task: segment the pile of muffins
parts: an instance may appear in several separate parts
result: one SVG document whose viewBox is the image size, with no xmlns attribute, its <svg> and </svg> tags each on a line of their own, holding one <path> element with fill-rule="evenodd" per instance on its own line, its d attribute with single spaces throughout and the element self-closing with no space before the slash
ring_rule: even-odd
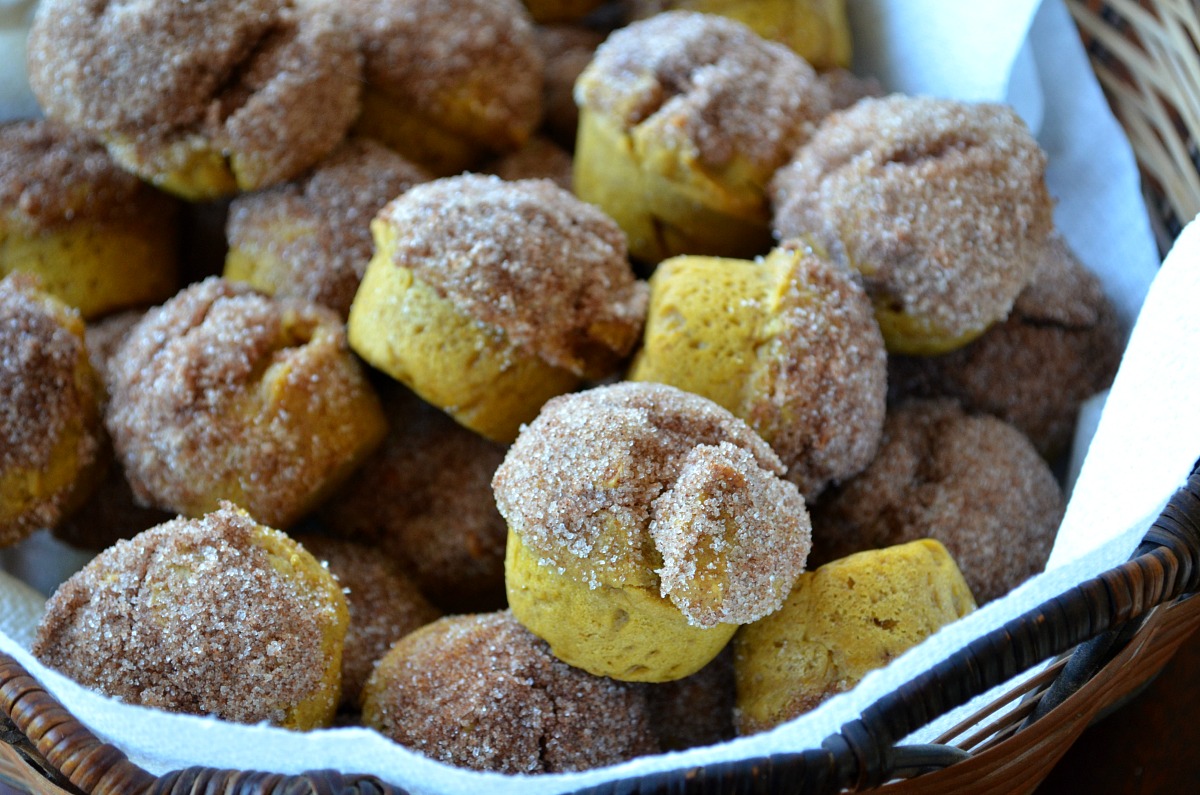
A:
<svg viewBox="0 0 1200 795">
<path fill-rule="evenodd" d="M 1044 154 L 1011 108 L 884 93 L 875 80 L 850 73 L 850 31 L 837 0 L 636 2 L 477 0 L 226 0 L 113 4 L 42 0 L 29 39 L 29 76 L 46 117 L 0 127 L 0 542 L 13 545 L 40 528 L 97 555 L 50 598 L 33 653 L 79 682 L 131 703 L 302 730 L 359 723 L 444 763 L 515 774 L 579 770 L 766 730 L 810 710 L 977 606 L 1001 596 L 1043 567 L 1065 505 L 1051 465 L 1067 448 L 1079 403 L 1110 383 L 1124 342 L 1108 298 L 1054 230 Z"/>
</svg>

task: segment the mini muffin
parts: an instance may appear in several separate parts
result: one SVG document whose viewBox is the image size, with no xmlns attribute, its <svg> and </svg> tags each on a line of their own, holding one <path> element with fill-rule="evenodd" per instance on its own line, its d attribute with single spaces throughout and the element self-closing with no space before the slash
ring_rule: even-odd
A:
<svg viewBox="0 0 1200 795">
<path fill-rule="evenodd" d="M 287 535 L 259 524 L 229 503 L 199 519 L 174 519 L 109 548 L 63 584 L 49 600 L 32 651 L 42 662 L 86 686 L 129 703 L 247 723 L 265 722 L 301 731 L 330 724 L 338 703 L 342 649 L 349 619 L 345 599 L 337 582 L 321 564 Z"/>
<path fill-rule="evenodd" d="M 0 279 L 0 547 L 13 544 L 38 529 L 54 526 L 79 506 L 103 474 L 101 450 L 100 386 L 85 349 L 84 325 L 77 312 L 39 289 L 35 277 L 17 273 Z"/>
<path fill-rule="evenodd" d="M 506 180 L 512 181 L 526 179 L 549 179 L 561 188 L 570 191 L 572 187 L 572 173 L 573 165 L 571 155 L 551 140 L 542 136 L 534 136 L 521 148 L 490 163 L 484 168 L 484 172 L 494 174 Z"/>
<path fill-rule="evenodd" d="M 961 347 L 1007 315 L 1018 293 L 1025 287 L 1052 227 L 1052 204 L 1044 182 L 1046 157 L 1016 113 L 1006 106 L 926 97 L 893 96 L 863 99 L 848 109 L 832 114 L 790 165 L 780 170 L 772 184 L 775 233 L 782 238 L 809 234 L 840 263 L 861 272 L 890 352 L 931 356 Z"/>
<path fill-rule="evenodd" d="M 556 23 L 578 21 L 604 4 L 604 0 L 523 0 L 525 6 L 534 20 L 539 23 Z"/>
<path fill-rule="evenodd" d="M 311 5 L 333 9 L 341 24 L 358 38 L 364 57 L 362 112 L 353 129 L 360 134 L 380 141 L 438 176 L 449 176 L 475 167 L 489 156 L 520 147 L 541 120 L 542 60 L 534 39 L 532 20 L 519 0 L 307 0 Z"/>
<path fill-rule="evenodd" d="M 382 445 L 321 508 L 320 515 L 332 534 L 372 545 L 400 566 L 430 600 L 447 612 L 486 612 L 504 607 L 504 559 L 507 528 L 495 505 L 490 483 L 506 449 L 460 426 L 443 413 L 425 403 L 395 382 L 379 387 L 390 429 Z"/>
<path fill-rule="evenodd" d="M 575 147 L 579 115 L 573 93 L 576 80 L 593 58 L 596 49 L 605 38 L 604 32 L 580 26 L 555 24 L 551 25 L 538 25 L 535 29 L 535 37 L 544 62 L 543 81 L 543 130 L 558 144 L 570 150 Z"/>
<path fill-rule="evenodd" d="M 887 354 L 870 303 L 856 277 L 800 241 L 790 241 L 756 261 L 686 256 L 663 261 L 650 280 L 651 297 L 643 344 L 628 375 L 629 380 L 663 382 L 709 398 L 747 422 L 773 448 L 788 469 L 787 477 L 811 500 L 830 483 L 847 479 L 868 466 L 878 446 L 885 415 Z"/>
<path fill-rule="evenodd" d="M 1030 283 L 1018 296 L 1008 318 L 965 347 L 937 358 L 893 356 L 889 361 L 889 390 L 895 402 L 910 397 L 953 397 L 971 411 L 992 414 L 1017 427 L 1030 438 L 1043 457 L 1051 461 L 1069 449 L 1081 403 L 1110 386 L 1121 358 L 1123 337 L 1114 308 L 1097 278 L 1075 258 L 1060 235 L 1054 234 L 1039 260 Z"/>
<path fill-rule="evenodd" d="M 29 120 L 0 125 L 0 276 L 17 270 L 38 275 L 42 289 L 79 310 L 86 320 L 126 308 L 162 302 L 177 290 L 177 202 L 119 168 L 99 144 L 54 122 Z"/>
<path fill-rule="evenodd" d="M 211 198 L 256 189 L 295 177 L 335 149 L 359 111 L 361 59 L 351 34 L 334 26 L 328 15 L 293 6 L 289 0 L 213 0 L 199 4 L 151 0 L 132 4 L 91 3 L 83 0 L 42 0 L 29 36 L 29 81 L 47 116 L 102 140 L 119 164 L 162 188 L 189 199 Z"/>
<path fill-rule="evenodd" d="M 438 761 L 469 768 L 515 774 L 531 774 L 576 771 L 613 764 L 657 752 L 642 687 L 593 676 L 557 660 L 544 643 L 526 630 L 509 612 L 445 617 L 401 639 L 381 661 L 366 685 L 363 722 L 397 742 Z"/>
<path fill-rule="evenodd" d="M 1049 467 L 1023 433 L 993 416 L 967 414 L 950 400 L 909 401 L 889 413 L 879 454 L 865 472 L 824 496 L 812 509 L 814 545 L 822 562 L 867 549 L 875 549 L 926 537 L 941 541 L 955 559 L 980 605 L 998 598 L 1043 569 L 1065 509 L 1063 494 Z"/>
<path fill-rule="evenodd" d="M 749 258 L 770 248 L 769 211 L 765 189 L 772 175 L 809 136 L 817 121 L 830 111 L 828 92 L 810 65 L 785 46 L 761 39 L 742 24 L 725 18 L 688 12 L 667 12 L 616 31 L 598 48 L 594 59 L 577 81 L 575 95 L 580 111 L 574 180 L 576 194 L 609 213 L 628 235 L 631 255 L 651 265 L 678 253 Z"/>
<path fill-rule="evenodd" d="M 318 560 L 325 564 L 344 590 L 349 612 L 349 620 L 342 657 L 341 678 L 341 706 L 354 711 L 360 706 L 362 690 L 377 661 L 383 657 L 395 641 L 440 617 L 441 612 L 427 602 L 416 587 L 392 561 L 367 545 L 320 535 L 307 534 L 296 536 L 296 540 Z"/>
<path fill-rule="evenodd" d="M 382 409 L 359 364 L 347 346 L 342 324 L 332 310 L 295 299 L 273 299 L 214 277 L 186 288 L 162 306 L 148 311 L 113 357 L 108 373 L 109 404 L 105 420 L 118 457 L 139 502 L 194 516 L 213 510 L 222 499 L 237 503 L 262 522 L 283 529 L 312 509 L 374 449 L 387 431 Z"/>
<path fill-rule="evenodd" d="M 810 545 L 810 528 L 804 502 L 794 485 L 780 478 L 783 468 L 775 454 L 744 422 L 705 398 L 666 385 L 624 382 L 550 400 L 510 449 L 493 482 L 497 504 L 509 525 L 506 584 L 510 606 L 518 620 L 549 644 L 559 659 L 595 674 L 630 681 L 663 682 L 693 674 L 720 653 L 737 628 L 777 609 L 804 567 Z"/>
<path fill-rule="evenodd" d="M 267 294 L 300 298 L 327 306 L 345 318 L 373 250 L 369 223 L 383 206 L 416 183 L 427 181 L 430 177 L 421 169 L 378 142 L 367 139 L 349 139 L 327 158 L 298 180 L 234 199 L 230 207 L 227 229 L 229 245 L 223 276 L 232 281 L 244 282 Z"/>
<path fill-rule="evenodd" d="M 817 69 L 848 68 L 851 61 L 852 39 L 844 0 L 631 0 L 634 18 L 643 18 L 670 10 L 679 9 L 724 16 L 739 21 L 764 38 L 786 44 Z"/>
<path fill-rule="evenodd" d="M 740 630 L 734 640 L 737 697 L 736 724 L 741 736 L 765 731 L 813 709 L 833 695 L 853 689 L 863 677 L 975 609 L 975 601 L 955 561 L 940 542 L 924 539 L 882 549 L 864 551 L 826 564 L 802 575 L 781 610 Z"/>
<path fill-rule="evenodd" d="M 654 732 L 663 751 L 676 751 L 717 744 L 735 737 L 734 722 L 735 692 L 732 643 L 725 647 L 711 662 L 695 673 L 681 679 L 646 686 L 647 694 Z"/>
<path fill-rule="evenodd" d="M 469 174 L 418 185 L 388 205 L 371 224 L 377 249 L 351 308 L 347 329 L 353 349 L 370 364 L 402 382 L 463 425 L 496 442 L 512 442 L 521 424 L 532 420 L 545 400 L 574 388 L 584 379 L 599 379 L 615 371 L 639 338 L 646 305 L 646 285 L 636 280 L 627 259 L 624 235 L 606 215 L 546 180 L 508 182 L 496 177 Z"/>
<path fill-rule="evenodd" d="M 82 507 L 51 528 L 51 533 L 60 540 L 76 548 L 99 551 L 122 539 L 128 539 L 144 530 L 174 518 L 175 513 L 138 504 L 121 466 L 115 459 L 107 434 L 102 434 L 102 452 L 106 473 L 103 480 L 93 491 Z M 106 381 L 109 362 L 129 332 L 144 317 L 144 310 L 128 310 L 105 318 L 87 326 L 84 337 L 90 361 L 102 384 Z M 102 394 L 102 405 L 107 402 L 107 394 Z"/>
</svg>

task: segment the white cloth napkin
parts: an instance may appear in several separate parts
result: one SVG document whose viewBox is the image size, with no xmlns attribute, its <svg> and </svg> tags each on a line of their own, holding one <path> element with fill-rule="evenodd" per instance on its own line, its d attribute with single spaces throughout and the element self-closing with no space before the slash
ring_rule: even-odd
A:
<svg viewBox="0 0 1200 795">
<path fill-rule="evenodd" d="M 26 636 L 11 628 L 0 639 L 0 648 L 13 654 L 80 719 L 154 773 L 194 765 L 291 773 L 323 768 L 376 775 L 416 793 L 557 793 L 616 778 L 815 747 L 872 702 L 988 630 L 1126 558 L 1147 522 L 1185 477 L 1200 449 L 1200 412 L 1187 411 L 1200 376 L 1200 324 L 1191 308 L 1200 305 L 1197 253 L 1200 231 L 1188 228 L 1151 292 L 1077 487 L 1048 572 L 949 628 L 864 680 L 858 688 L 773 731 L 710 748 L 643 758 L 619 766 L 576 774 L 513 778 L 454 769 L 413 754 L 366 729 L 339 729 L 303 734 L 261 726 L 237 726 L 199 717 L 171 715 L 114 702 L 83 689 L 37 664 L 23 648 Z M 1132 326 L 1159 265 L 1131 153 L 1103 99 L 1061 0 L 982 0 L 968 4 L 949 0 L 850 0 L 859 69 L 879 75 L 891 89 L 961 98 L 1007 100 L 1018 108 L 1050 155 L 1049 185 L 1057 202 L 1056 221 L 1083 261 L 1100 274 L 1126 322 Z"/>
</svg>

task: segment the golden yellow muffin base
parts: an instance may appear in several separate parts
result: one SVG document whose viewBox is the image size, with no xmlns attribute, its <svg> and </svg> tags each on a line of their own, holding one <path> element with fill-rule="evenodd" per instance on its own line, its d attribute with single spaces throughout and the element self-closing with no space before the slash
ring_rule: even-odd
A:
<svg viewBox="0 0 1200 795">
<path fill-rule="evenodd" d="M 163 190 L 190 201 L 203 201 L 225 197 L 256 187 L 238 176 L 247 172 L 249 164 L 243 162 L 236 156 L 228 156 L 212 146 L 211 142 L 199 136 L 189 136 L 161 147 L 148 156 L 134 141 L 118 137 L 106 140 L 106 146 L 113 159 L 123 167 Z"/>
<path fill-rule="evenodd" d="M 533 420 L 548 399 L 576 388 L 580 378 L 516 347 L 503 333 L 472 320 L 407 269 L 396 265 L 391 258 L 396 245 L 395 233 L 383 223 L 375 221 L 376 248 L 350 310 L 347 329 L 351 347 L 371 365 L 402 382 L 428 402 L 442 409 L 460 424 L 498 443 L 513 442 L 522 424 Z"/>
<path fill-rule="evenodd" d="M 891 309 L 886 301 L 875 300 L 874 305 L 875 315 L 889 353 L 913 356 L 935 356 L 951 352 L 966 345 L 979 337 L 987 330 L 987 326 L 953 336 L 927 318 L 917 317 Z"/>
<path fill-rule="evenodd" d="M 273 247 L 268 245 L 242 245 L 230 245 L 227 252 L 222 276 L 227 280 L 247 284 L 256 290 L 268 295 L 277 295 L 281 288 L 295 281 L 295 270 L 293 266 L 273 253 Z M 319 231 L 313 222 L 294 220 L 286 221 L 278 220 L 273 225 L 272 234 L 281 249 L 296 240 L 317 235 Z"/>
<path fill-rule="evenodd" d="M 26 272 L 38 275 L 41 289 L 80 311 L 83 317 L 90 320 L 122 309 L 160 303 L 170 297 L 178 287 L 176 219 L 172 210 L 164 203 L 160 209 L 147 209 L 134 216 L 110 220 L 77 219 L 50 230 L 34 231 L 26 225 L 0 215 L 0 278 L 12 272 Z"/>
<path fill-rule="evenodd" d="M 852 40 L 844 0 L 672 0 L 665 5 L 673 9 L 683 9 L 727 17 L 745 24 L 761 37 L 786 44 L 818 69 L 851 68 Z M 652 1 L 651 6 L 661 5 Z"/>
<path fill-rule="evenodd" d="M 491 150 L 500 151 L 516 148 L 517 143 L 497 139 L 490 148 L 465 132 L 479 127 L 479 120 L 470 118 L 469 112 L 476 104 L 470 99 L 470 85 L 462 87 L 453 101 L 448 103 L 444 118 L 436 119 L 413 108 L 409 102 L 396 99 L 376 87 L 364 86 L 361 104 L 362 109 L 352 131 L 356 134 L 376 140 L 423 167 L 436 177 L 456 175 L 477 165 Z"/>
<path fill-rule="evenodd" d="M 611 119 L 581 107 L 573 177 L 574 192 L 582 199 L 598 206 L 615 220 L 627 235 L 631 257 L 653 264 L 676 255 L 687 254 L 749 258 L 769 250 L 771 243 L 768 212 L 763 186 L 769 175 L 760 175 L 742 158 L 737 157 L 719 173 L 707 172 L 695 152 L 662 144 L 660 131 L 646 122 L 627 134 Z"/>
<path fill-rule="evenodd" d="M 601 585 L 595 588 L 552 565 L 539 565 L 539 555 L 523 543 L 519 535 L 510 529 L 505 560 L 505 579 L 509 605 L 514 615 L 524 626 L 547 642 L 558 659 L 590 673 L 624 681 L 663 682 L 683 678 L 705 666 L 729 643 L 738 625 L 722 624 L 707 630 L 692 626 L 674 604 L 660 596 L 657 585 Z"/>
<path fill-rule="evenodd" d="M 887 548 L 856 553 L 802 575 L 782 608 L 772 615 L 742 628 L 734 640 L 739 730 L 743 735 L 765 730 L 816 707 L 829 696 L 851 689 L 870 671 L 883 666 L 942 627 L 975 610 L 975 601 L 956 563 L 938 541 L 926 539 Z"/>
</svg>

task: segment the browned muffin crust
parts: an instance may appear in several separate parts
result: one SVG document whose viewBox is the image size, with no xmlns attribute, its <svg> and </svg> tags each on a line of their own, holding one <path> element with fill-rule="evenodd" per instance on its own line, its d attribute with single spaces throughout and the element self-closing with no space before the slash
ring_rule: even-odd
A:
<svg viewBox="0 0 1200 795">
<path fill-rule="evenodd" d="M 1097 277 L 1078 261 L 1059 234 L 1051 237 L 1028 286 L 1018 295 L 1008 319 L 962 349 L 937 357 L 892 356 L 889 360 L 889 391 L 893 402 L 912 397 L 951 397 L 960 401 L 967 410 L 992 414 L 1017 427 L 1028 436 L 1043 456 L 1051 460 L 1069 448 L 1081 403 L 1110 385 L 1119 365 L 1124 339 L 1112 302 L 1107 298 Z"/>
<path fill-rule="evenodd" d="M 576 102 L 631 129 L 653 118 L 667 145 L 696 150 L 702 163 L 718 168 L 739 155 L 766 172 L 782 166 L 810 135 L 817 121 L 830 112 L 829 95 L 810 65 L 785 46 L 762 39 L 745 26 L 727 18 L 674 10 L 618 29 L 602 43 L 576 86 Z"/>
<path fill-rule="evenodd" d="M 327 306 L 345 318 L 374 249 L 369 222 L 382 207 L 414 185 L 431 177 L 422 169 L 381 144 L 367 139 L 353 138 L 345 141 L 328 157 L 300 179 L 234 199 L 229 210 L 227 233 L 229 245 L 259 251 L 285 264 L 290 280 L 279 283 L 273 295 L 301 298 Z M 295 234 L 297 226 L 309 233 Z"/>
<path fill-rule="evenodd" d="M 357 113 L 361 62 L 350 35 L 333 25 L 327 14 L 295 8 L 289 0 L 218 0 L 202 3 L 180 3 L 152 0 L 135 4 L 98 3 L 87 0 L 47 0 L 39 6 L 29 37 L 30 83 L 47 116 L 106 139 L 131 140 L 148 174 L 169 168 L 159 160 L 163 146 L 199 135 L 220 150 L 244 158 L 246 186 L 259 187 L 295 176 L 335 148 Z"/>
<path fill-rule="evenodd" d="M 979 605 L 998 598 L 1043 568 L 1064 511 L 1064 496 L 1050 469 L 1025 436 L 1011 426 L 989 415 L 967 415 L 952 400 L 910 401 L 889 413 L 880 452 L 872 464 L 859 476 L 822 497 L 812 509 L 815 566 L 864 549 L 875 549 L 927 537 L 940 541 L 956 560 Z"/>
<path fill-rule="evenodd" d="M 82 322 L 74 310 L 61 306 L 67 324 L 46 305 L 47 298 L 38 290 L 36 278 L 16 273 L 0 280 L 0 479 L 18 470 L 43 473 L 50 468 L 52 456 L 66 433 L 79 433 L 75 448 L 80 470 L 93 466 L 101 454 L 99 414 L 99 384 L 87 361 Z M 0 546 L 13 543 L 37 529 L 56 525 L 82 496 L 79 491 L 89 484 L 76 482 L 71 488 L 58 490 L 30 503 L 25 510 L 0 527 Z"/>
<path fill-rule="evenodd" d="M 640 335 L 648 297 L 645 283 L 636 280 L 628 261 L 624 235 L 610 218 L 547 180 L 505 181 L 495 176 L 467 174 L 418 185 L 385 207 L 378 217 L 399 231 L 394 263 L 407 268 L 470 317 L 502 330 L 511 341 L 552 365 L 584 376 L 600 377 L 610 372 L 631 349 Z"/>
<path fill-rule="evenodd" d="M 532 19 L 518 0 L 345 0 L 334 5 L 342 23 L 357 33 L 364 56 L 364 77 L 367 83 L 392 97 L 397 103 L 444 122 L 464 116 L 460 103 L 470 102 L 470 124 L 454 130 L 477 141 L 484 150 L 501 151 L 520 145 L 541 121 L 542 63 L 534 38 Z"/>
<path fill-rule="evenodd" d="M 512 446 L 492 482 L 498 508 L 524 543 L 550 565 L 571 571 L 575 578 L 590 585 L 649 584 L 641 579 L 659 571 L 661 590 L 695 626 L 744 622 L 772 612 L 786 594 L 762 583 L 796 577 L 805 565 L 809 542 L 804 502 L 794 488 L 777 479 L 784 469 L 776 455 L 745 423 L 711 401 L 675 388 L 647 382 L 625 382 L 552 399 Z M 715 555 L 729 557 L 729 565 L 713 571 L 703 562 Z M 723 598 L 703 593 L 710 580 L 721 583 Z M 722 530 L 712 535 L 715 522 Z"/>
<path fill-rule="evenodd" d="M 43 663 L 87 686 L 130 703 L 248 723 L 284 720 L 283 705 L 300 703 L 320 686 L 327 664 L 318 615 L 330 609 L 325 600 L 298 588 L 294 580 L 276 573 L 263 549 L 251 541 L 257 525 L 249 517 L 227 507 L 201 518 L 172 520 L 107 549 L 58 589 L 48 602 L 32 651 Z"/>
<path fill-rule="evenodd" d="M 47 120 L 26 120 L 0 124 L 0 210 L 33 232 L 51 229 L 68 222 L 85 219 L 101 220 L 137 214 L 150 202 L 171 201 L 116 165 L 102 146 L 83 134 Z"/>
<path fill-rule="evenodd" d="M 876 304 L 885 303 L 909 315 L 931 319 L 946 334 L 955 336 L 982 329 L 1005 314 L 1024 285 L 1051 229 L 1051 201 L 1043 180 L 1046 158 L 1014 111 L 1002 105 L 893 95 L 880 99 L 868 98 L 829 116 L 791 164 L 778 171 L 772 183 L 773 229 L 780 238 L 810 234 L 838 261 L 863 273 L 866 287 Z"/>
<path fill-rule="evenodd" d="M 130 333 L 110 363 L 107 382 L 110 400 L 105 420 L 116 451 L 139 503 L 177 510 L 214 501 L 223 479 L 234 478 L 246 495 L 246 509 L 271 526 L 282 527 L 298 518 L 297 508 L 332 483 L 328 481 L 344 464 L 342 458 L 356 428 L 347 415 L 374 397 L 357 360 L 350 353 L 341 321 L 328 309 L 296 299 L 271 299 L 240 285 L 212 278 L 186 288 L 166 303 L 149 311 Z M 321 417 L 328 426 L 311 434 L 296 433 L 295 420 L 285 411 L 246 412 L 268 367 L 287 362 L 285 388 L 303 396 L 310 417 Z"/>
<path fill-rule="evenodd" d="M 649 722 L 645 692 L 641 686 L 593 676 L 557 660 L 546 645 L 506 612 L 446 617 L 402 639 L 380 663 L 370 681 L 363 720 L 397 742 L 434 759 L 463 767 L 507 773 L 546 773 L 582 770 L 619 762 L 658 751 Z"/>
<path fill-rule="evenodd" d="M 574 97 L 574 85 L 579 76 L 591 61 L 598 46 L 606 38 L 603 32 L 576 25 L 540 25 L 535 28 L 536 41 L 544 61 L 543 84 L 543 127 L 552 139 L 568 150 L 574 150 L 578 121 L 578 109 Z"/>
<path fill-rule="evenodd" d="M 460 426 L 441 411 L 431 407 L 396 382 L 379 386 L 390 430 L 381 447 L 321 509 L 321 517 L 335 535 L 377 546 L 402 568 L 428 599 L 445 611 L 455 613 L 488 611 L 504 607 L 504 562 L 507 528 L 492 497 L 491 479 L 503 459 L 506 448 Z"/>
<path fill-rule="evenodd" d="M 362 690 L 376 663 L 398 639 L 441 617 L 441 612 L 427 602 L 415 585 L 391 560 L 368 545 L 322 535 L 306 534 L 294 537 L 317 559 L 324 562 L 343 587 L 346 594 L 350 617 L 342 658 L 342 707 L 354 710 L 360 706 Z"/>
</svg>

